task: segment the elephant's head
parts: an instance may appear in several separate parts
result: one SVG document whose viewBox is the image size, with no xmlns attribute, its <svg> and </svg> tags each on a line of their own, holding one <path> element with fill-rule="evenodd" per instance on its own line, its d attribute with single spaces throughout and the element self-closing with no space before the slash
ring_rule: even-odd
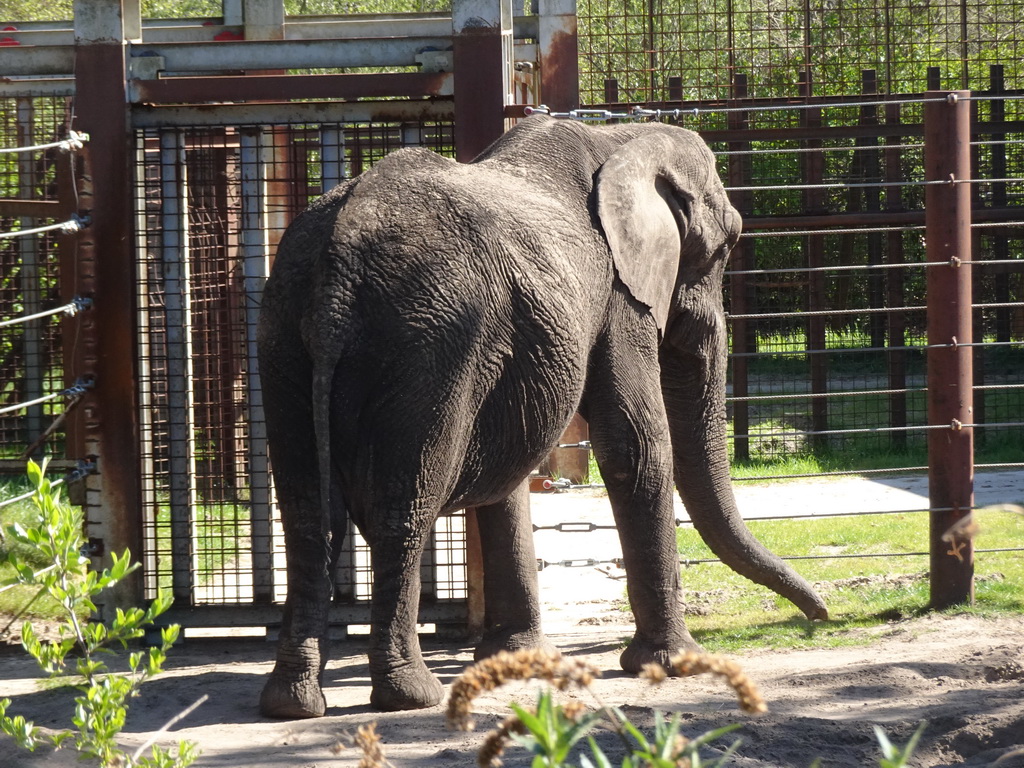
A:
<svg viewBox="0 0 1024 768">
<path fill-rule="evenodd" d="M 805 580 L 753 538 L 737 511 L 730 480 L 726 435 L 725 389 L 727 361 L 727 334 L 721 288 L 725 263 L 741 232 L 741 218 L 730 203 L 716 171 L 713 153 L 696 133 L 668 126 L 653 125 L 630 129 L 635 133 L 605 161 L 596 176 L 597 210 L 619 278 L 636 300 L 649 307 L 663 338 L 660 356 L 663 394 L 672 438 L 677 487 L 694 525 L 714 552 L 734 570 L 790 599 L 811 619 L 827 617 L 826 605 Z"/>
</svg>

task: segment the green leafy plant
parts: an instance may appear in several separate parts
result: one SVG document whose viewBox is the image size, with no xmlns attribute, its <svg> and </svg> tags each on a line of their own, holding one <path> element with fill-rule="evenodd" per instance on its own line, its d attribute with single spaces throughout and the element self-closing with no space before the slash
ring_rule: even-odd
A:
<svg viewBox="0 0 1024 768">
<path fill-rule="evenodd" d="M 873 728 L 883 754 L 879 764 L 881 768 L 904 768 L 908 765 L 914 751 L 926 727 L 926 722 L 922 721 L 906 745 L 901 749 L 892 744 L 885 732 L 878 725 Z"/>
<path fill-rule="evenodd" d="M 533 710 L 511 702 L 512 714 L 486 736 L 476 756 L 479 768 L 499 768 L 506 746 L 515 742 L 533 754 L 531 768 L 574 768 L 569 756 L 575 746 L 585 737 L 591 753 L 578 752 L 580 768 L 613 768 L 613 761 L 592 736 L 599 727 L 617 734 L 623 746 L 620 768 L 719 768 L 727 764 L 739 746 L 740 739 L 709 760 L 701 754 L 701 749 L 740 727 L 738 723 L 710 730 L 690 740 L 682 733 L 680 713 L 669 716 L 655 709 L 653 730 L 648 735 L 628 719 L 620 709 L 604 705 L 591 686 L 599 671 L 585 660 L 537 650 L 501 652 L 467 668 L 453 684 L 446 715 L 449 724 L 460 731 L 474 728 L 471 710 L 473 699 L 514 680 L 543 679 L 562 692 L 572 687 L 588 690 L 598 705 L 593 712 L 577 699 L 556 703 L 551 687 L 540 691 Z M 736 694 L 740 708 L 751 715 L 768 711 L 759 690 L 736 663 L 720 655 L 695 652 L 681 652 L 670 660 L 668 670 L 657 664 L 647 664 L 639 675 L 652 684 L 662 683 L 670 672 L 682 676 L 710 673 L 721 677 Z M 880 768 L 906 768 L 926 726 L 923 721 L 904 748 L 895 747 L 880 728 L 874 728 L 881 750 Z M 378 738 L 370 750 L 363 746 L 365 760 L 359 764 L 377 768 L 386 764 Z M 822 765 L 818 759 L 811 768 Z"/>
<path fill-rule="evenodd" d="M 0 730 L 15 739 L 19 745 L 33 752 L 41 743 L 59 748 L 73 746 L 83 759 L 95 760 L 102 767 L 185 768 L 196 759 L 195 745 L 184 741 L 171 751 L 154 744 L 149 755 L 142 754 L 153 742 L 147 743 L 130 756 L 121 750 L 116 740 L 125 723 L 129 699 L 137 695 L 143 682 L 160 672 L 168 651 L 178 637 L 178 626 L 161 629 L 161 646 L 129 653 L 127 673 L 111 673 L 100 656 L 111 653 L 111 645 L 127 649 L 129 641 L 142 637 L 145 627 L 170 607 L 172 596 L 161 591 L 147 608 L 118 609 L 110 626 L 87 620 L 96 610 L 94 597 L 135 571 L 127 549 L 122 555 L 113 554 L 111 567 L 100 572 L 88 570 L 89 560 L 84 554 L 83 512 L 62 501 L 59 493 L 45 477 L 45 466 L 29 461 L 27 473 L 34 489 L 32 501 L 38 514 L 36 521 L 7 525 L 4 535 L 22 547 L 8 552 L 7 559 L 15 574 L 8 582 L 29 586 L 51 596 L 61 607 L 64 618 L 54 639 L 41 639 L 28 621 L 22 626 L 22 644 L 48 676 L 68 674 L 69 658 L 73 653 L 76 696 L 72 728 L 46 733 L 23 717 L 7 715 L 10 699 L 0 700 Z M 18 551 L 32 552 L 31 562 Z"/>
</svg>

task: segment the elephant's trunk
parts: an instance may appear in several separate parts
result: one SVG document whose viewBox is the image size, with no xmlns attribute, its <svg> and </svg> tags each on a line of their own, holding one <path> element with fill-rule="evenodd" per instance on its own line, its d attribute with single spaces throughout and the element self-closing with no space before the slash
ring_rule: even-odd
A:
<svg viewBox="0 0 1024 768">
<path fill-rule="evenodd" d="M 726 359 L 725 322 L 717 301 L 705 301 L 699 303 L 705 310 L 678 318 L 661 351 L 663 393 L 669 421 L 673 449 L 676 484 L 693 525 L 716 556 L 738 573 L 769 588 L 794 603 L 810 619 L 827 619 L 826 605 L 809 583 L 756 539 L 741 519 L 732 490 L 726 441 L 725 383 Z"/>
</svg>

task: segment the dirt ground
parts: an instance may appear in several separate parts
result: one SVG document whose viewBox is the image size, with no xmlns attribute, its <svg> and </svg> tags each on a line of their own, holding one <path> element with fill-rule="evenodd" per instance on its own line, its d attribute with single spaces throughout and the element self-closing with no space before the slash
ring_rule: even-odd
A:
<svg viewBox="0 0 1024 768">
<path fill-rule="evenodd" d="M 767 699 L 770 713 L 757 717 L 743 716 L 725 685 L 707 677 L 673 679 L 655 687 L 618 671 L 617 656 L 630 631 L 629 614 L 620 609 L 624 586 L 612 568 L 547 568 L 541 574 L 545 629 L 564 653 L 584 656 L 605 671 L 592 690 L 604 703 L 622 708 L 637 724 L 651 724 L 651 707 L 683 713 L 685 732 L 690 736 L 736 721 L 742 743 L 731 764 L 739 766 L 809 766 L 818 757 L 824 767 L 877 765 L 879 753 L 872 726 L 881 725 L 896 744 L 905 742 L 922 719 L 929 724 L 913 765 L 1024 768 L 1024 616 L 987 620 L 974 617 L 925 616 L 865 631 L 865 645 L 834 650 L 753 651 L 737 658 Z M 533 701 L 534 689 L 523 683 L 477 700 L 477 732 L 459 733 L 446 729 L 441 707 L 418 712 L 386 714 L 371 712 L 363 640 L 351 639 L 335 643 L 326 673 L 327 717 L 313 721 L 283 722 L 260 718 L 256 707 L 261 686 L 272 665 L 273 646 L 260 638 L 194 639 L 171 651 L 166 673 L 145 686 L 141 697 L 133 703 L 124 733 L 126 745 L 134 748 L 205 693 L 210 699 L 158 741 L 164 745 L 186 738 L 199 744 L 203 753 L 196 765 L 247 768 L 322 768 L 357 764 L 355 750 L 332 751 L 332 745 L 364 723 L 376 720 L 389 759 L 396 768 L 472 766 L 484 733 L 506 714 L 509 700 Z M 19 648 L 0 649 L 0 697 L 12 697 L 11 714 L 22 714 L 47 728 L 68 722 L 73 706 L 66 691 L 39 689 L 34 665 Z M 582 494 L 569 501 L 549 497 L 535 501 L 535 522 L 542 525 L 561 520 L 608 520 L 598 494 Z M 448 685 L 472 659 L 472 649 L 428 640 L 423 643 L 427 665 Z M 77 764 L 72 753 L 21 753 L 4 737 L 0 739 L 0 768 L 61 768 Z M 541 530 L 537 535 L 538 556 L 548 560 L 580 558 L 563 534 Z M 905 502 L 908 508 L 920 508 L 919 486 L 889 482 L 876 501 L 883 508 Z M 595 559 L 614 556 L 614 533 L 610 538 L 577 545 Z M 516 747 L 506 753 L 506 766 L 529 766 L 528 756 Z M 833 504 L 844 496 L 833 484 L 816 497 Z M 1019 488 L 998 488 L 999 501 L 1020 501 Z M 756 504 L 760 514 L 768 514 L 762 498 L 741 494 L 741 504 Z M 583 691 L 569 694 L 595 707 L 595 696 Z M 614 755 L 617 742 L 607 733 L 600 739 Z M 908 495 L 900 501 L 888 491 Z M 593 549 L 608 546 L 607 555 Z"/>
</svg>

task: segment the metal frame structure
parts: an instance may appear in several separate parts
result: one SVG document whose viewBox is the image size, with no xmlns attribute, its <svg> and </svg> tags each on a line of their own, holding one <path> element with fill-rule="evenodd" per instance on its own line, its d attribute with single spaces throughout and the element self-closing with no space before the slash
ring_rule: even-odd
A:
<svg viewBox="0 0 1024 768">
<path fill-rule="evenodd" d="M 173 589 L 177 606 L 169 617 L 188 625 L 272 624 L 279 615 L 283 574 L 281 546 L 261 415 L 253 330 L 261 292 L 276 241 L 288 221 L 312 196 L 353 174 L 388 148 L 422 142 L 425 129 L 445 138 L 441 150 L 468 160 L 503 133 L 518 103 L 538 102 L 542 90 L 565 109 L 577 106 L 575 74 L 557 61 L 575 61 L 575 41 L 564 3 L 542 1 L 539 15 L 513 18 L 510 0 L 459 0 L 451 14 L 410 14 L 287 20 L 281 0 L 241 0 L 226 5 L 223 19 L 144 22 L 137 0 L 83 0 L 74 4 L 73 24 L 25 24 L 5 32 L 7 46 L 0 48 L 0 98 L 68 98 L 74 103 L 74 128 L 91 136 L 71 204 L 91 215 L 91 224 L 64 260 L 61 269 L 101 309 L 84 319 L 64 321 L 65 335 L 74 339 L 75 370 L 96 381 L 68 434 L 74 436 L 67 455 L 96 457 L 99 471 L 85 481 L 91 550 L 99 566 L 112 549 L 144 553 L 143 575 L 124 581 L 99 613 L 139 603 L 161 585 Z M 424 622 L 471 628 L 482 621 L 471 511 L 464 518 L 440 521 L 426 564 Z M 334 618 L 343 625 L 368 623 L 368 568 L 358 546 L 344 557 Z M 208 486 L 197 472 L 210 463 L 209 430 L 217 433 L 216 451 L 231 455 L 213 462 L 231 480 L 244 480 L 244 498 Z M 206 195 L 208 181 L 189 177 L 204 170 L 235 203 L 210 209 L 233 218 L 196 221 L 196 195 Z M 211 508 L 234 515 L 237 524 L 228 538 L 202 522 Z M 212 338 L 235 369 L 224 372 L 200 350 Z M 217 392 L 232 398 L 231 416 L 206 411 Z M 219 267 L 204 261 L 209 248 L 233 254 Z M 59 202 L 33 204 L 32 214 L 47 215 Z M 202 571 L 209 566 L 238 572 L 226 578 Z M 219 148 L 202 146 L 214 134 L 221 136 Z"/>
<path fill-rule="evenodd" d="M 514 17 L 508 0 L 458 0 L 452 13 L 295 20 L 285 18 L 279 0 L 237 0 L 220 19 L 154 23 L 140 19 L 137 0 L 79 0 L 73 26 L 36 24 L 4 33 L 18 44 L 0 48 L 0 99 L 74 99 L 74 129 L 91 135 L 77 172 L 59 176 L 57 199 L 0 201 L 0 213 L 38 217 L 90 215 L 91 225 L 61 248 L 61 297 L 89 296 L 97 309 L 63 321 L 65 372 L 97 382 L 67 423 L 67 456 L 95 458 L 99 471 L 85 481 L 92 553 L 100 563 L 108 550 L 143 552 L 144 574 L 123 584 L 101 612 L 138 603 L 160 586 L 173 589 L 178 604 L 170 618 L 191 627 L 275 623 L 281 598 L 282 554 L 264 443 L 253 331 L 262 286 L 277 240 L 290 218 L 313 197 L 400 145 L 423 144 L 465 160 L 482 150 L 533 102 L 566 112 L 579 106 L 578 27 L 574 0 L 540 0 L 537 15 Z M 730 70 L 729 99 L 687 101 L 679 77 L 643 119 L 670 118 L 697 130 L 722 154 L 722 167 L 747 231 L 729 276 L 736 452 L 741 456 L 760 437 L 749 428 L 758 399 L 779 399 L 778 392 L 759 393 L 748 369 L 766 351 L 759 324 L 773 317 L 805 331 L 810 391 L 781 397 L 810 399 L 809 423 L 799 439 L 825 444 L 843 430 L 830 429 L 830 331 L 828 297 L 844 268 L 829 256 L 837 233 L 865 239 L 868 330 L 886 358 L 893 423 L 883 430 L 895 436 L 926 428 L 933 453 L 933 568 L 935 604 L 970 599 L 970 557 L 950 558 L 942 534 L 969 510 L 974 428 L 985 420 L 969 419 L 970 363 L 970 280 L 989 271 L 961 255 L 976 250 L 982 222 L 1008 227 L 994 245 L 1001 268 L 1014 271 L 1015 206 L 1011 155 L 996 148 L 1000 139 L 1024 132 L 1003 101 L 1020 96 L 993 81 L 987 121 L 969 115 L 966 131 L 993 138 L 990 167 L 982 170 L 962 124 L 976 97 L 949 102 L 944 91 L 915 96 L 879 95 L 877 78 L 864 72 L 858 96 L 818 96 L 806 72 L 787 97 L 751 98 L 741 73 Z M 477 625 L 483 615 L 473 513 L 442 521 L 428 556 L 423 620 L 441 627 Z M 928 313 L 955 325 L 930 330 L 931 372 L 949 376 L 958 397 L 933 403 L 925 427 L 907 427 L 906 312 L 900 280 L 904 266 L 927 269 L 930 303 L 950 290 L 957 309 L 931 307 Z M 341 626 L 366 623 L 366 552 L 358 547 L 344 554 L 334 618 Z M 757 269 L 765 241 L 778 236 L 792 238 L 800 262 L 791 284 Z M 908 227 L 927 227 L 929 248 L 954 242 L 951 253 L 927 254 L 925 264 L 902 264 L 901 244 Z M 760 305 L 761 292 L 793 288 L 801 299 L 784 312 Z M 775 152 L 786 170 L 752 178 L 753 152 Z M 836 180 L 832 149 L 857 158 L 855 177 Z M 606 81 L 607 117 L 622 119 L 615 80 Z M 984 205 L 969 175 L 987 170 L 993 188 Z M 995 286 L 1005 314 L 1019 305 L 1005 280 Z M 576 423 L 566 443 L 586 440 L 585 425 Z M 846 207 L 836 211 L 834 187 L 849 191 Z M 920 157 L 921 137 L 931 146 L 956 146 Z M 932 168 L 935 158 L 955 159 L 955 169 Z M 927 171 L 919 190 L 905 176 Z M 960 183 L 947 188 L 938 184 L 951 171 Z"/>
</svg>

